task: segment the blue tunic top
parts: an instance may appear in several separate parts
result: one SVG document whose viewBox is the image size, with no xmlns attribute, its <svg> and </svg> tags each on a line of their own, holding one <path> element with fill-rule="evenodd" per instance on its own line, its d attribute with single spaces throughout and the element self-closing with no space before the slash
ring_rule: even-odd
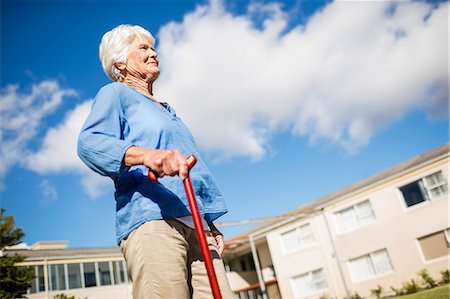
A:
<svg viewBox="0 0 450 299">
<path fill-rule="evenodd" d="M 182 217 L 190 215 L 190 211 L 183 184 L 179 176 L 171 177 L 167 176 L 160 178 L 158 182 L 152 182 L 147 178 L 148 168 L 142 165 L 128 167 L 124 165 L 123 160 L 126 150 L 133 145 L 150 149 L 177 149 L 185 157 L 194 154 L 197 158 L 197 163 L 190 172 L 190 176 L 200 212 L 209 223 L 228 212 L 223 198 L 209 170 L 202 159 L 191 133 L 172 108 L 166 103 L 162 106 L 134 89 L 124 84 L 115 82 L 104 86 L 97 94 L 90 113 L 83 127 L 78 140 L 78 155 L 90 168 L 104 176 L 108 176 L 114 181 L 116 205 L 116 230 L 118 243 L 144 222 L 169 217 Z"/>
</svg>

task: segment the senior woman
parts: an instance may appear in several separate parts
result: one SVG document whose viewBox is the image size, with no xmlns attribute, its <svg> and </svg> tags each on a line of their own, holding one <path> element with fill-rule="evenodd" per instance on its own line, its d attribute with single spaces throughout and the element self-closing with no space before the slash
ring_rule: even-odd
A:
<svg viewBox="0 0 450 299">
<path fill-rule="evenodd" d="M 227 212 L 222 196 L 210 172 L 201 157 L 191 133 L 175 112 L 167 103 L 159 101 L 154 95 L 153 84 L 159 75 L 158 59 L 154 47 L 155 41 L 150 32 L 139 26 L 121 25 L 103 35 L 99 49 L 100 57 L 104 71 L 113 82 L 101 88 L 97 94 L 90 113 L 78 138 L 78 155 L 93 170 L 112 179 L 115 187 L 117 239 L 128 265 L 128 271 L 133 283 L 133 298 L 167 298 L 171 299 L 194 298 L 212 298 L 212 294 L 189 208 L 182 181 L 188 174 L 188 167 L 185 157 L 192 153 L 197 157 L 197 165 L 189 172 L 205 227 L 209 227 L 207 238 L 220 288 L 223 298 L 233 298 L 220 257 L 224 246 L 223 236 L 214 226 L 213 221 Z M 147 176 L 149 170 L 160 176 L 159 182 L 151 182 Z"/>
</svg>

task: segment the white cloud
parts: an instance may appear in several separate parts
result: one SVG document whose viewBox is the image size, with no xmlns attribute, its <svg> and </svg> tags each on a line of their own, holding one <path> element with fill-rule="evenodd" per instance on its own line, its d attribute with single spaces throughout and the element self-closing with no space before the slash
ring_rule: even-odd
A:
<svg viewBox="0 0 450 299">
<path fill-rule="evenodd" d="M 92 104 L 92 100 L 87 100 L 67 113 L 65 118 L 61 124 L 54 128 L 52 128 L 46 133 L 39 151 L 28 156 L 26 163 L 28 168 L 39 173 L 59 172 L 67 170 L 72 171 L 84 171 L 86 167 L 77 156 L 77 141 L 78 135 L 81 130 L 82 126 L 88 115 Z"/>
<path fill-rule="evenodd" d="M 56 200 L 58 198 L 58 194 L 56 188 L 50 184 L 51 183 L 47 180 L 45 179 L 41 181 L 40 187 L 45 199 L 52 201 Z"/>
<path fill-rule="evenodd" d="M 62 102 L 63 98 L 76 95 L 75 90 L 61 88 L 56 81 L 47 80 L 32 85 L 30 91 L 26 93 L 19 91 L 19 85 L 8 85 L 0 91 L 0 112 L 1 116 L 0 137 L 0 154 L 2 158 L 2 163 L 0 163 L 0 189 L 5 188 L 3 180 L 7 172 L 11 167 L 22 163 L 29 141 L 36 136 L 38 130 L 44 118 L 53 112 Z"/>
<path fill-rule="evenodd" d="M 403 117 L 408 111 L 422 107 L 433 117 L 437 112 L 448 111 L 448 59 L 447 55 L 448 27 L 448 3 L 443 3 L 438 7 L 420 2 L 357 1 L 333 2 L 310 18 L 306 24 L 287 28 L 290 14 L 281 10 L 279 4 L 252 4 L 245 15 L 235 15 L 225 10 L 220 1 L 211 1 L 209 5 L 200 7 L 185 16 L 182 22 L 166 24 L 158 33 L 159 39 L 158 51 L 162 73 L 155 86 L 159 98 L 169 101 L 193 131 L 200 145 L 209 152 L 219 153 L 222 157 L 243 156 L 259 159 L 264 155 L 272 135 L 282 130 L 288 130 L 295 134 L 308 136 L 311 142 L 331 142 L 351 152 L 365 146 L 374 134 Z M 257 28 L 252 19 L 264 17 L 261 28 Z"/>
<path fill-rule="evenodd" d="M 1 91 L 0 104 L 1 120 L 0 135 L 2 162 L 0 166 L 0 187 L 5 188 L 3 181 L 8 170 L 15 165 L 19 165 L 41 174 L 68 172 L 78 173 L 81 177 L 81 183 L 88 195 L 92 198 L 97 197 L 107 191 L 111 191 L 110 180 L 92 172 L 78 157 L 76 152 L 78 135 L 92 105 L 92 100 L 87 100 L 68 112 L 61 124 L 48 130 L 42 140 L 39 151 L 31 152 L 29 148 L 30 141 L 35 138 L 39 128 L 47 116 L 54 112 L 56 108 L 60 106 L 65 97 L 75 96 L 77 93 L 72 89 L 65 89 L 60 87 L 57 81 L 48 80 L 33 84 L 29 92 L 22 91 L 19 85 L 8 85 Z M 47 179 L 43 179 L 39 186 L 47 199 L 53 200 L 57 199 L 57 192 Z"/>
<path fill-rule="evenodd" d="M 92 198 L 98 197 L 111 188 L 107 188 L 111 183 L 110 179 L 100 176 L 89 169 L 77 156 L 77 141 L 78 135 L 91 109 L 92 100 L 87 100 L 67 113 L 65 118 L 62 123 L 58 126 L 49 130 L 43 140 L 41 147 L 39 151 L 30 155 L 26 159 L 26 164 L 28 168 L 41 174 L 50 173 L 57 173 L 67 171 L 75 172 L 81 175 L 81 183 L 88 195 Z"/>
</svg>

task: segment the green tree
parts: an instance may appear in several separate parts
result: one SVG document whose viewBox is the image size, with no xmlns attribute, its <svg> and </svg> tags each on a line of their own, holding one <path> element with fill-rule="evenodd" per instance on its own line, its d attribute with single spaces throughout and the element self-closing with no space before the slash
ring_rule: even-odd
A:
<svg viewBox="0 0 450 299">
<path fill-rule="evenodd" d="M 31 285 L 30 282 L 34 275 L 33 269 L 28 267 L 20 267 L 16 264 L 24 261 L 25 257 L 15 254 L 16 255 L 11 255 L 5 252 L 5 247 L 18 244 L 23 237 L 24 233 L 21 228 L 17 228 L 14 222 L 14 217 L 11 215 L 5 217 L 5 209 L 1 207 L 0 214 L 0 294 L 0 298 L 10 299 L 11 298 L 24 298 L 22 296 Z"/>
</svg>

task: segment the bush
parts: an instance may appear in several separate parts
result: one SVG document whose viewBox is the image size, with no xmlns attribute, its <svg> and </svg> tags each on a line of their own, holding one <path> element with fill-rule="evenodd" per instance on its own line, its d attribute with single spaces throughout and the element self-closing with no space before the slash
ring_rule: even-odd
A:
<svg viewBox="0 0 450 299">
<path fill-rule="evenodd" d="M 370 290 L 372 295 L 375 295 L 378 299 L 380 298 L 383 291 L 383 288 L 379 285 L 378 284 L 377 288 L 373 289 Z"/>
<path fill-rule="evenodd" d="M 404 293 L 403 289 L 397 289 L 391 286 L 390 289 L 395 292 L 395 296 L 400 296 L 404 295 Z"/>
<path fill-rule="evenodd" d="M 448 269 L 444 271 L 442 271 L 440 272 L 442 277 L 442 281 L 446 284 L 450 283 L 450 273 Z"/>
<path fill-rule="evenodd" d="M 350 298 L 353 299 L 364 299 L 364 298 L 360 296 L 356 291 L 354 294 L 352 294 Z"/>
<path fill-rule="evenodd" d="M 424 269 L 419 272 L 418 273 L 418 274 L 422 279 L 424 283 L 425 287 L 425 288 L 430 289 L 435 287 L 439 285 L 438 284 L 428 273 L 426 269 Z"/>
<path fill-rule="evenodd" d="M 53 299 L 75 299 L 77 298 L 73 295 L 68 295 L 63 293 L 59 293 L 61 294 L 58 294 L 54 296 L 53 295 Z M 87 298 L 88 297 L 84 298 L 87 299 Z"/>
<path fill-rule="evenodd" d="M 412 294 L 418 292 L 420 289 L 419 285 L 418 285 L 414 279 L 411 279 L 411 281 L 403 284 L 404 294 Z"/>
</svg>

